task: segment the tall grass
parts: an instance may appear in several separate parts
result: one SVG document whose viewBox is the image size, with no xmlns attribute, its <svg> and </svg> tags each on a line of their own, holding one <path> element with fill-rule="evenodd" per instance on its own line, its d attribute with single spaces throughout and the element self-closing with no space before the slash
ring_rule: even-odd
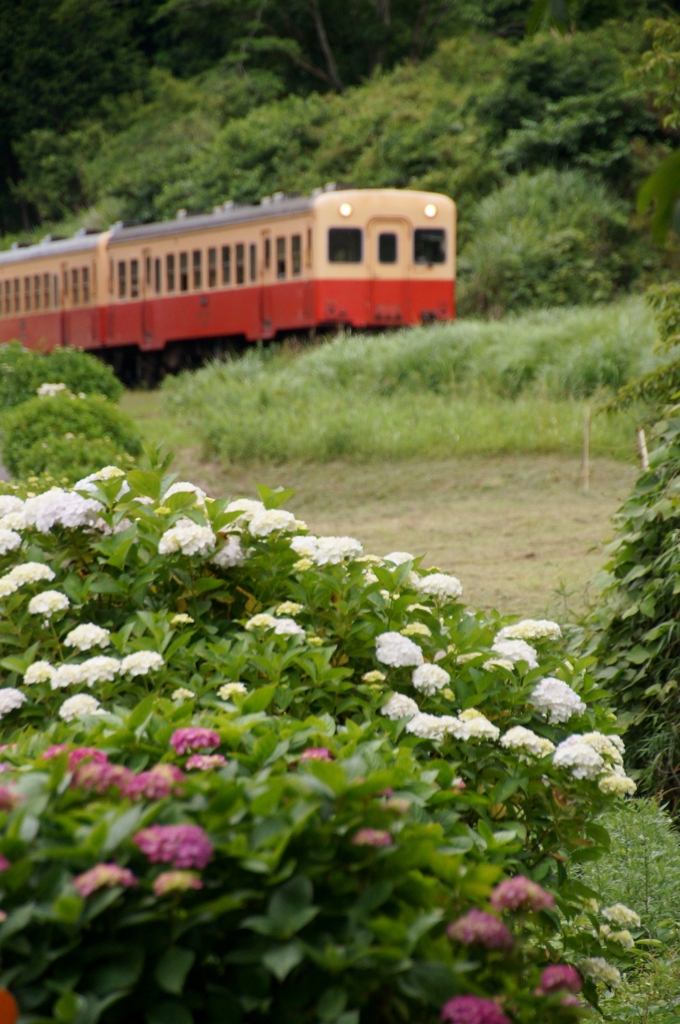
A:
<svg viewBox="0 0 680 1024">
<path fill-rule="evenodd" d="M 652 320 L 640 300 L 627 300 L 608 307 L 549 310 L 496 322 L 466 321 L 381 335 L 343 335 L 315 347 L 277 346 L 265 351 L 253 350 L 240 359 L 213 364 L 194 374 L 185 374 L 165 385 L 169 406 L 194 425 L 211 453 L 233 462 L 272 460 L 392 459 L 506 452 L 577 452 L 582 441 L 584 406 L 654 364 Z M 593 453 L 624 457 L 634 450 L 631 413 L 594 419 L 591 444 Z"/>
</svg>

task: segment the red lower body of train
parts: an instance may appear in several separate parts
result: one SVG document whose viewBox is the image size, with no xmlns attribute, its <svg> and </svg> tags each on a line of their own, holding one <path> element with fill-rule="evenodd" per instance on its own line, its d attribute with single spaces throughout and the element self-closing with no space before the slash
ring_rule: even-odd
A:
<svg viewBox="0 0 680 1024">
<path fill-rule="evenodd" d="M 240 338 L 250 342 L 275 338 L 279 334 L 338 326 L 358 328 L 382 328 L 453 319 L 455 312 L 454 287 L 452 281 L 362 280 L 317 280 L 210 290 L 83 308 L 37 312 L 22 316 L 0 317 L 0 341 L 19 340 L 25 347 L 48 351 L 57 346 L 69 346 L 93 350 L 120 349 L 134 346 L 141 352 L 161 352 L 171 343 L 216 338 Z"/>
</svg>

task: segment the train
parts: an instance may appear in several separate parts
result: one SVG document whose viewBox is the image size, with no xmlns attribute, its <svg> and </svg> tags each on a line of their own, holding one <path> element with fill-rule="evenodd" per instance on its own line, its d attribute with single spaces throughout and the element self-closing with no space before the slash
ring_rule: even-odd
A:
<svg viewBox="0 0 680 1024">
<path fill-rule="evenodd" d="M 191 215 L 181 209 L 173 220 L 139 224 L 119 222 L 106 231 L 79 230 L 72 238 L 47 236 L 35 245 L 16 244 L 0 254 L 0 343 L 17 339 L 26 347 L 48 352 L 56 346 L 73 346 L 101 355 L 123 379 L 151 377 L 249 343 L 340 328 L 375 329 L 449 320 L 455 317 L 456 207 L 452 199 L 442 194 L 414 190 L 341 188 L 330 184 L 305 197 L 276 193 L 253 205 L 224 202 L 209 213 Z"/>
</svg>

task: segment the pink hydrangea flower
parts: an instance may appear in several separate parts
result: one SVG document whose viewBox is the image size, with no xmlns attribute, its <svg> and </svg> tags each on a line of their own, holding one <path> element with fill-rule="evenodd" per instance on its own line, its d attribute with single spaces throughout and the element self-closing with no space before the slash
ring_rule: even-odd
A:
<svg viewBox="0 0 680 1024">
<path fill-rule="evenodd" d="M 133 887 L 138 885 L 138 881 L 130 870 L 122 867 L 115 863 L 102 863 L 77 876 L 73 880 L 73 884 L 80 896 L 85 898 L 101 888 L 111 888 L 115 886 Z"/>
<path fill-rule="evenodd" d="M 561 1000 L 561 1005 L 565 1007 L 579 1007 L 582 1005 L 580 1001 L 577 996 L 571 994 L 564 996 Z"/>
<path fill-rule="evenodd" d="M 13 791 L 6 786 L 0 785 L 0 811 L 10 811 L 20 803 L 22 798 L 19 794 Z"/>
<path fill-rule="evenodd" d="M 181 825 L 155 825 L 140 831 L 133 837 L 133 841 L 152 863 L 172 863 L 175 868 L 204 868 L 213 855 L 213 847 L 204 830 L 199 826 L 187 824 Z"/>
<path fill-rule="evenodd" d="M 207 770 L 214 767 L 218 767 L 227 764 L 226 759 L 223 755 L 219 754 L 201 755 L 203 754 L 192 754 L 186 762 L 186 769 L 192 769 Z"/>
<path fill-rule="evenodd" d="M 184 774 L 180 769 L 173 765 L 161 763 L 149 770 L 132 777 L 125 786 L 122 793 L 132 799 L 141 798 L 153 800 L 162 799 L 177 791 L 177 784 L 185 778 Z"/>
<path fill-rule="evenodd" d="M 352 838 L 352 844 L 359 846 L 384 847 L 391 845 L 393 841 L 391 834 L 386 830 L 367 828 L 359 830 Z"/>
<path fill-rule="evenodd" d="M 566 990 L 572 993 L 580 993 L 582 986 L 582 980 L 578 971 L 572 966 L 565 964 L 557 964 L 546 967 L 541 976 L 539 994 L 547 994 L 561 990 Z"/>
<path fill-rule="evenodd" d="M 439 1018 L 447 1024 L 510 1024 L 509 1019 L 495 1002 L 472 995 L 452 997 L 443 1007 Z"/>
<path fill-rule="evenodd" d="M 112 787 L 124 790 L 133 777 L 133 773 L 126 767 L 112 764 L 108 762 L 99 762 L 83 761 L 74 771 L 71 784 L 73 788 L 83 788 L 103 795 Z"/>
<path fill-rule="evenodd" d="M 161 873 L 155 880 L 153 884 L 153 891 L 158 896 L 163 896 L 170 892 L 175 891 L 199 890 L 203 887 L 203 883 L 197 873 L 190 871 L 180 870 Z"/>
<path fill-rule="evenodd" d="M 49 760 L 55 758 L 68 749 L 68 744 L 59 744 L 57 745 L 53 745 L 46 749 L 41 756 L 41 760 Z"/>
<path fill-rule="evenodd" d="M 11 867 L 10 863 L 4 856 L 0 854 L 0 872 L 3 872 Z"/>
<path fill-rule="evenodd" d="M 0 772 L 11 771 L 14 767 L 7 762 L 0 762 Z"/>
<path fill-rule="evenodd" d="M 322 761 L 329 761 L 333 760 L 333 756 L 327 748 L 323 747 L 312 747 L 304 749 L 299 757 L 299 762 L 302 763 L 302 762 L 315 760 Z"/>
<path fill-rule="evenodd" d="M 495 888 L 489 900 L 493 907 L 498 910 L 508 909 L 513 910 L 530 910 L 535 912 L 554 907 L 555 901 L 553 896 L 536 883 L 524 876 L 519 875 L 503 881 Z"/>
<path fill-rule="evenodd" d="M 175 730 L 170 740 L 170 744 L 178 755 L 183 755 L 188 750 L 197 750 L 217 747 L 221 744 L 219 734 L 212 730 L 206 728 L 196 727 L 188 727 Z"/>
<path fill-rule="evenodd" d="M 69 754 L 68 763 L 69 770 L 74 770 L 78 764 L 85 760 L 92 763 L 103 764 L 108 762 L 108 755 L 104 752 L 94 748 L 84 747 L 75 749 Z"/>
<path fill-rule="evenodd" d="M 447 928 L 447 934 L 452 938 L 466 945 L 481 945 L 488 949 L 509 951 L 513 945 L 513 937 L 509 930 L 504 923 L 492 915 L 472 908 L 468 913 L 451 924 Z"/>
</svg>

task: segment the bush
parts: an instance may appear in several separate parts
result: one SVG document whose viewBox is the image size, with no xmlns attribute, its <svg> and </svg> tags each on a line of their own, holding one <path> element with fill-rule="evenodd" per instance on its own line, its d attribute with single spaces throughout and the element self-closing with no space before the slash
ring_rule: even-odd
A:
<svg viewBox="0 0 680 1024">
<path fill-rule="evenodd" d="M 445 1000 L 468 996 L 484 1019 L 521 1024 L 576 1022 L 581 1010 L 537 989 L 544 964 L 562 959 L 579 962 L 592 1000 L 608 970 L 589 956 L 625 957 L 621 942 L 596 938 L 598 916 L 586 902 L 597 893 L 576 877 L 577 866 L 599 856 L 609 839 L 595 819 L 629 783 L 617 770 L 616 716 L 582 660 L 566 660 L 556 624 L 529 622 L 498 637 L 500 620 L 464 609 L 455 578 L 422 569 L 413 555 L 395 554 L 392 561 L 367 557 L 353 538 L 314 538 L 281 504 L 290 494 L 262 490 L 265 503 L 212 501 L 188 483 L 174 483 L 163 465 L 122 474 L 111 467 L 72 492 L 55 489 L 22 502 L 4 499 L 18 534 L 3 537 L 0 584 L 6 686 L 0 691 L 5 767 L 0 795 L 3 911 L 0 939 L 1 964 L 25 1014 L 43 1020 L 138 1024 L 279 1020 L 345 1024 L 411 1019 L 433 1024 Z M 482 946 L 447 926 L 473 908 L 498 915 L 483 920 Z M 591 736 L 563 764 L 552 749 L 573 732 Z M 515 873 L 530 877 L 538 889 L 519 881 L 515 898 L 498 881 Z M 553 679 L 543 704 L 533 692 L 546 676 Z M 502 647 L 514 634 L 536 644 Z M 513 951 L 498 918 L 514 931 Z"/>
<path fill-rule="evenodd" d="M 123 391 L 122 385 L 115 376 L 111 368 L 95 357 L 79 349 L 67 348 L 55 348 L 48 355 L 23 348 L 18 341 L 0 345 L 0 411 L 15 406 L 35 397 L 38 387 L 44 383 L 63 383 L 74 393 L 101 394 L 113 401 L 118 401 Z"/>
<path fill-rule="evenodd" d="M 3 457 L 9 472 L 22 478 L 47 473 L 59 478 L 64 477 L 73 482 L 99 468 L 104 457 L 114 464 L 129 467 L 132 458 L 141 453 L 141 443 L 132 421 L 107 399 L 98 395 L 80 398 L 64 393 L 49 397 L 34 398 L 7 412 L 3 419 Z"/>
</svg>

